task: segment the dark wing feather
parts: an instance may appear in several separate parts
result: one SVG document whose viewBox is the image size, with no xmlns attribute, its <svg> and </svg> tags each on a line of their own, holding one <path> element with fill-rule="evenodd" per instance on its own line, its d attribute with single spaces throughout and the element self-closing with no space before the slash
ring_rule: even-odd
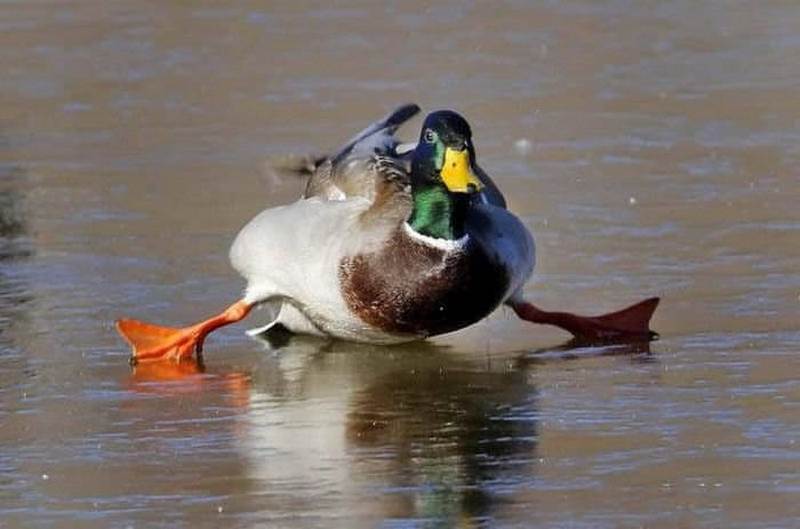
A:
<svg viewBox="0 0 800 529">
<path fill-rule="evenodd" d="M 475 201 L 493 205 L 507 210 L 506 200 L 500 190 L 486 172 L 479 166 L 475 163 L 475 171 L 478 177 L 484 185 L 484 187 L 481 192 L 477 195 Z"/>
<path fill-rule="evenodd" d="M 413 103 L 400 106 L 379 120 L 373 123 L 352 138 L 332 159 L 334 165 L 341 163 L 349 155 L 354 152 L 364 152 L 373 151 L 377 154 L 378 150 L 383 151 L 395 147 L 399 144 L 393 135 L 399 127 L 419 113 L 420 107 Z"/>
</svg>

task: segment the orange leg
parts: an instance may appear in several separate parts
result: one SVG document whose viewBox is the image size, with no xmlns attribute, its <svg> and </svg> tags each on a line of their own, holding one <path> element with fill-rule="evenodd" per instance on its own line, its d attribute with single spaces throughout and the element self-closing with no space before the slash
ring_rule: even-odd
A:
<svg viewBox="0 0 800 529">
<path fill-rule="evenodd" d="M 569 332 L 580 341 L 590 343 L 598 343 L 616 341 L 650 340 L 659 336 L 649 328 L 649 322 L 660 300 L 655 296 L 616 312 L 598 316 L 587 317 L 565 312 L 552 312 L 543 310 L 526 301 L 509 302 L 510 306 L 521 319 L 535 323 L 554 325 Z"/>
<path fill-rule="evenodd" d="M 171 360 L 177 362 L 192 357 L 195 351 L 202 352 L 203 341 L 208 334 L 219 327 L 240 321 L 249 313 L 253 305 L 244 301 L 238 301 L 219 314 L 206 320 L 184 328 L 175 328 L 158 326 L 131 319 L 121 319 L 116 322 L 117 329 L 123 337 L 132 347 L 131 363 L 148 362 Z"/>
</svg>

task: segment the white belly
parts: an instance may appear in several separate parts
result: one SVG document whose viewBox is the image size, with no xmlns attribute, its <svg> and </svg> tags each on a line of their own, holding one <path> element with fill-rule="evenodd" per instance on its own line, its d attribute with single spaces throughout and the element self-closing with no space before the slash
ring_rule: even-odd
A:
<svg viewBox="0 0 800 529">
<path fill-rule="evenodd" d="M 248 223 L 238 234 L 230 250 L 230 259 L 233 266 L 248 282 L 244 299 L 251 303 L 277 301 L 293 307 L 281 310 L 277 320 L 292 331 L 306 333 L 311 329 L 318 329 L 320 333 L 349 340 L 377 343 L 395 343 L 412 340 L 418 337 L 388 334 L 361 321 L 349 310 L 341 293 L 339 278 L 339 264 L 344 256 L 378 247 L 388 236 L 391 226 L 371 225 L 366 231 L 358 224 L 360 215 L 370 204 L 365 199 L 356 198 L 343 201 L 331 201 L 309 198 L 288 205 L 265 210 Z"/>
</svg>

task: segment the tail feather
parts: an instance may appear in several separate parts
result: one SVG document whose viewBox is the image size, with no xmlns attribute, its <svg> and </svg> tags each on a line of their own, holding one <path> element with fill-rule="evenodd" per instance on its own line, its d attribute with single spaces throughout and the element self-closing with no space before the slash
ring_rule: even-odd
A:
<svg viewBox="0 0 800 529">
<path fill-rule="evenodd" d="M 268 157 L 264 164 L 265 175 L 274 183 L 279 183 L 288 179 L 303 178 L 307 178 L 314 174 L 318 167 L 328 159 L 327 155 L 321 154 L 308 154 L 306 155 L 279 155 Z"/>
</svg>

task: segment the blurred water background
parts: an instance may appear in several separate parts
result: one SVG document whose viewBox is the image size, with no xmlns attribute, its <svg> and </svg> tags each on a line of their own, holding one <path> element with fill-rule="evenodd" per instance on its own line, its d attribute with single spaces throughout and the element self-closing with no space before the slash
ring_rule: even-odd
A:
<svg viewBox="0 0 800 529">
<path fill-rule="evenodd" d="M 11 1 L 0 2 L 0 527 L 295 527 L 781 528 L 800 527 L 800 69 L 800 4 L 782 1 L 605 1 L 379 3 L 80 1 Z M 386 348 L 300 340 L 276 351 L 243 335 L 241 326 L 223 329 L 208 341 L 205 372 L 184 365 L 182 375 L 128 367 L 127 350 L 112 327 L 120 315 L 183 324 L 216 311 L 237 297 L 243 284 L 227 263 L 227 248 L 238 229 L 259 210 L 295 199 L 303 183 L 277 177 L 266 168 L 270 156 L 330 150 L 395 105 L 407 101 L 461 111 L 472 123 L 478 155 L 538 240 L 539 262 L 527 294 L 544 307 L 599 313 L 653 294 L 664 298 L 653 324 L 663 338 L 647 347 L 563 350 L 561 332 L 527 325 L 504 310 L 470 329 L 428 343 Z M 403 132 L 415 137 L 417 121 Z"/>
</svg>

